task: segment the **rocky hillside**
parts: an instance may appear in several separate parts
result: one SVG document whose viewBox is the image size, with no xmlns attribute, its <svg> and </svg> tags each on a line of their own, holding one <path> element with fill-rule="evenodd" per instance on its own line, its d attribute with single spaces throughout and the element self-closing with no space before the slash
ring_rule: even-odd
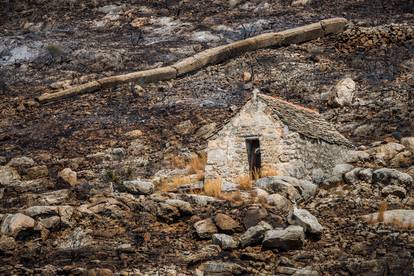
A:
<svg viewBox="0 0 414 276">
<path fill-rule="evenodd" d="M 360 275 L 413 275 L 414 178 L 414 6 L 412 1 L 261 1 L 215 0 L 208 4 L 203 1 L 84 1 L 70 0 L 0 1 L 0 185 L 0 275 Z M 255 89 L 316 110 L 357 146 L 347 157 L 347 163 L 337 165 L 330 174 L 315 174 L 312 180 L 302 180 L 278 175 L 275 171 L 254 182 L 210 184 L 208 190 L 202 186 L 206 138 L 240 109 Z M 131 83 L 47 104 L 40 104 L 34 100 L 36 96 L 106 76 L 168 65 L 200 51 L 270 31 L 279 31 L 335 16 L 345 17 L 350 21 L 345 32 L 297 45 L 256 51 L 174 80 L 149 84 Z"/>
</svg>

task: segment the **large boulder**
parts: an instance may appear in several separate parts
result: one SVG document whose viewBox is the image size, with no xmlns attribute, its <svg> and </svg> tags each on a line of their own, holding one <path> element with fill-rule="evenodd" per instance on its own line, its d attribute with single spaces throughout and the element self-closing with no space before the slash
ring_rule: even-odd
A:
<svg viewBox="0 0 414 276">
<path fill-rule="evenodd" d="M 149 181 L 139 180 L 132 180 L 130 181 L 124 181 L 121 186 L 122 189 L 132 194 L 143 195 L 148 195 L 153 193 L 154 191 L 154 185 L 153 183 Z"/>
<path fill-rule="evenodd" d="M 380 168 L 382 169 L 378 169 L 373 172 L 373 183 L 375 184 L 390 185 L 399 185 L 408 187 L 412 185 L 413 181 L 413 178 L 409 175 L 407 174 L 394 169 L 384 168 Z"/>
<path fill-rule="evenodd" d="M 21 179 L 21 178 L 18 172 L 13 168 L 9 166 L 1 166 L 0 169 L 0 185 L 8 185 L 12 183 Z"/>
<path fill-rule="evenodd" d="M 236 249 L 237 248 L 239 243 L 232 237 L 226 234 L 213 234 L 212 237 L 212 241 L 213 243 L 218 245 L 224 250 L 232 249 Z"/>
<path fill-rule="evenodd" d="M 255 226 L 250 227 L 246 232 L 241 235 L 240 240 L 240 245 L 243 247 L 259 244 L 262 240 L 264 235 L 267 231 L 272 229 L 272 226 L 266 222 L 262 221 Z"/>
<path fill-rule="evenodd" d="M 266 248 L 274 248 L 286 251 L 289 250 L 301 249 L 303 247 L 305 239 L 304 230 L 301 226 L 295 225 L 291 225 L 285 229 L 279 228 L 272 230 L 270 230 L 265 233 L 262 245 Z"/>
<path fill-rule="evenodd" d="M 3 220 L 0 230 L 3 234 L 15 237 L 22 231 L 24 230 L 31 229 L 35 226 L 35 220 L 30 217 L 20 213 L 15 213 L 17 214 L 7 214 Z"/>
<path fill-rule="evenodd" d="M 207 218 L 207 219 L 202 220 L 195 223 L 194 226 L 198 236 L 202 239 L 207 239 L 211 238 L 212 235 L 218 232 L 218 230 L 216 226 L 211 218 Z"/>
<path fill-rule="evenodd" d="M 316 235 L 321 235 L 323 231 L 323 227 L 322 226 L 318 221 L 316 217 L 311 214 L 308 210 L 304 209 L 302 209 L 294 208 L 292 212 L 290 214 L 288 220 L 290 224 L 298 225 L 302 226 L 305 230 L 305 232 Z"/>
<path fill-rule="evenodd" d="M 344 78 L 337 83 L 330 93 L 328 100 L 328 102 L 331 106 L 340 107 L 351 104 L 354 96 L 354 93 L 356 86 L 355 82 L 350 78 Z"/>
</svg>

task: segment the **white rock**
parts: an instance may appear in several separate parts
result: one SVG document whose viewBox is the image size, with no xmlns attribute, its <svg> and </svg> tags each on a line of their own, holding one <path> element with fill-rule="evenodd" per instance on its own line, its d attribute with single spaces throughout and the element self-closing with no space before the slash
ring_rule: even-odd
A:
<svg viewBox="0 0 414 276">
<path fill-rule="evenodd" d="M 212 242 L 215 244 L 219 245 L 222 249 L 226 250 L 227 249 L 234 249 L 238 247 L 238 242 L 230 236 L 226 234 L 213 234 L 212 237 Z"/>
<path fill-rule="evenodd" d="M 294 0 L 291 5 L 294 6 L 303 6 L 308 5 L 312 3 L 312 0 Z"/>
<path fill-rule="evenodd" d="M 354 81 L 350 78 L 346 78 L 341 80 L 336 84 L 334 88 L 330 93 L 329 104 L 335 106 L 340 106 L 340 107 L 351 104 L 353 99 L 355 89 L 356 85 Z"/>
<path fill-rule="evenodd" d="M 181 213 L 188 214 L 192 214 L 193 210 L 191 204 L 185 201 L 177 199 L 169 199 L 165 201 L 165 203 L 175 207 L 178 208 Z"/>
<path fill-rule="evenodd" d="M 154 185 L 153 183 L 149 181 L 139 180 L 133 180 L 129 181 L 124 181 L 122 185 L 123 188 L 128 192 L 133 194 L 137 194 L 148 195 L 153 193 L 154 191 Z"/>
<path fill-rule="evenodd" d="M 381 222 L 381 217 L 378 212 L 363 216 L 363 217 L 367 222 L 372 223 L 382 222 L 387 225 L 391 226 L 398 229 L 405 228 L 411 229 L 414 224 L 414 210 L 395 209 L 397 210 L 388 210 L 383 213 L 383 219 Z"/>
<path fill-rule="evenodd" d="M 212 32 L 206 31 L 197 31 L 199 32 L 195 32 L 192 36 L 192 40 L 199 42 L 216 42 L 220 40 L 220 37 L 211 33 Z"/>
<path fill-rule="evenodd" d="M 323 228 L 318 221 L 316 217 L 311 214 L 308 210 L 304 209 L 302 209 L 294 208 L 292 212 L 290 214 L 288 219 L 289 223 L 302 226 L 305 230 L 305 232 L 318 235 L 322 234 L 323 230 Z"/>
</svg>

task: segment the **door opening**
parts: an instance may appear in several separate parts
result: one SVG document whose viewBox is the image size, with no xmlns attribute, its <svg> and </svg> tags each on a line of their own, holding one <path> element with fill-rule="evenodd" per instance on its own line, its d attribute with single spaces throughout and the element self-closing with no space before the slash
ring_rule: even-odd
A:
<svg viewBox="0 0 414 276">
<path fill-rule="evenodd" d="M 248 157 L 249 167 L 249 172 L 252 178 L 252 179 L 256 179 L 260 177 L 261 162 L 261 158 L 260 145 L 259 139 L 255 138 L 248 138 L 250 139 L 246 139 L 246 144 Z"/>
</svg>

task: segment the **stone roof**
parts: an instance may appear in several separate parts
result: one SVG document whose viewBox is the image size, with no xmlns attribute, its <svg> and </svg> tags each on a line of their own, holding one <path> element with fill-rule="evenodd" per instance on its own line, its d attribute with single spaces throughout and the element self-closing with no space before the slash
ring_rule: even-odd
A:
<svg viewBox="0 0 414 276">
<path fill-rule="evenodd" d="M 268 107 L 272 109 L 274 118 L 281 121 L 290 128 L 289 129 L 311 139 L 322 140 L 328 143 L 341 145 L 352 146 L 349 140 L 347 139 L 336 130 L 333 125 L 323 119 L 319 113 L 310 109 L 286 101 L 279 98 L 269 96 L 258 93 L 257 97 L 265 102 Z"/>
</svg>

